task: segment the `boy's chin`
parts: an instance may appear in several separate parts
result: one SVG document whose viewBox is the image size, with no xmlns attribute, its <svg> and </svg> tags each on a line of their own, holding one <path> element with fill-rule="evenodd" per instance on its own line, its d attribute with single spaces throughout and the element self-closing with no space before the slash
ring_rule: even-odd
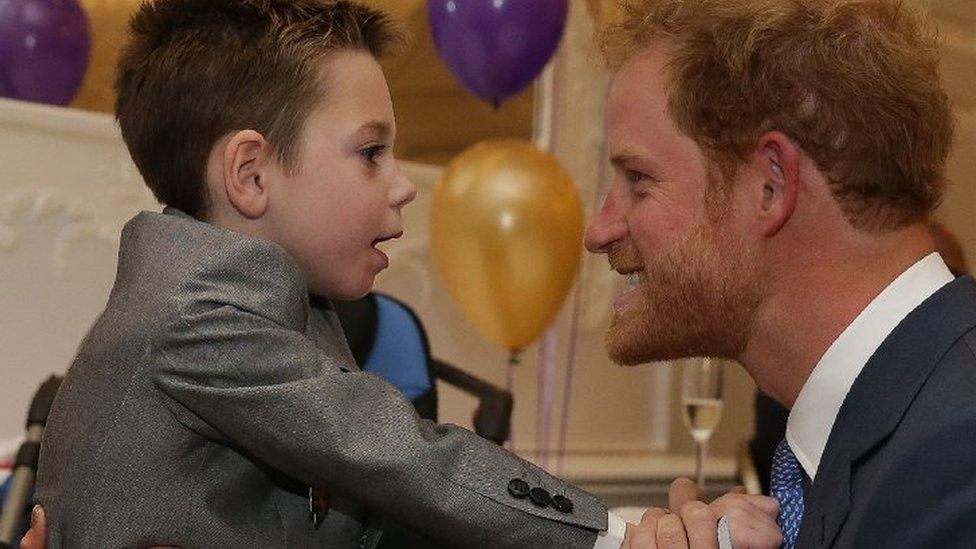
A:
<svg viewBox="0 0 976 549">
<path fill-rule="evenodd" d="M 346 301 L 351 301 L 359 299 L 368 294 L 372 289 L 374 277 L 370 276 L 361 280 L 345 284 L 309 283 L 309 292 L 320 297 L 331 299 Z"/>
</svg>

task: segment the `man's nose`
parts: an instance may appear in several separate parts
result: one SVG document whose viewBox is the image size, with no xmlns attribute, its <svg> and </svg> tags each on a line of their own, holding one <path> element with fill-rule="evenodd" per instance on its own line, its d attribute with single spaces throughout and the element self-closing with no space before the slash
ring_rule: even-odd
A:
<svg viewBox="0 0 976 549">
<path fill-rule="evenodd" d="M 608 253 L 613 244 L 625 237 L 627 232 L 627 226 L 626 221 L 620 213 L 612 193 L 606 199 L 594 218 L 589 223 L 584 234 L 584 243 L 587 250 L 593 253 Z"/>
</svg>

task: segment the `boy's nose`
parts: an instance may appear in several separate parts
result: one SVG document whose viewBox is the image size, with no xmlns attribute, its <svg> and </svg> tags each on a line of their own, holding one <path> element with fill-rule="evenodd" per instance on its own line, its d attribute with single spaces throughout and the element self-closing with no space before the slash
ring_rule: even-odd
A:
<svg viewBox="0 0 976 549">
<path fill-rule="evenodd" d="M 619 215 L 613 201 L 613 196 L 609 195 L 594 218 L 589 223 L 584 234 L 584 243 L 587 250 L 593 253 L 608 253 L 614 244 L 625 237 L 627 233 L 627 224 L 623 216 Z"/>
<path fill-rule="evenodd" d="M 391 192 L 391 204 L 398 209 L 404 207 L 415 199 L 418 191 L 416 185 L 397 167 L 397 180 Z"/>
</svg>

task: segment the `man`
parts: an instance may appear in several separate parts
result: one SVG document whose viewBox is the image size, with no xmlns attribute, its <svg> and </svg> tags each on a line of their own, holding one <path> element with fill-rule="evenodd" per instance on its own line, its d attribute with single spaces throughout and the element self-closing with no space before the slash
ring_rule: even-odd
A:
<svg viewBox="0 0 976 549">
<path fill-rule="evenodd" d="M 615 173 L 605 202 L 586 232 L 587 249 L 608 255 L 610 267 L 629 278 L 628 289 L 615 302 L 606 344 L 613 359 L 625 365 L 704 354 L 739 360 L 764 392 L 791 410 L 785 443 L 779 446 L 773 472 L 773 492 L 781 500 L 780 521 L 787 547 L 972 547 L 976 529 L 976 285 L 970 277 L 954 278 L 937 252 L 926 221 L 943 194 L 945 162 L 952 136 L 951 111 L 938 77 L 938 46 L 928 25 L 903 2 L 892 0 L 645 0 L 627 5 L 622 22 L 608 32 L 605 51 L 616 70 L 609 101 L 609 146 Z"/>
</svg>

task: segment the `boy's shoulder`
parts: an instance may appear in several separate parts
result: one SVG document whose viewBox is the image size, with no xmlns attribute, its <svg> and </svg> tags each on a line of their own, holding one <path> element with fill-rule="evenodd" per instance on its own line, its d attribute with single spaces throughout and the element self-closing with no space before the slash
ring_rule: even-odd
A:
<svg viewBox="0 0 976 549">
<path fill-rule="evenodd" d="M 297 265 L 288 253 L 277 244 L 198 220 L 172 208 L 166 208 L 163 213 L 141 212 L 128 222 L 123 229 L 120 244 L 116 290 L 136 289 L 138 293 L 151 293 L 160 297 L 167 296 L 185 308 L 196 302 L 222 303 L 267 314 L 289 324 L 303 325 L 307 307 L 307 288 Z"/>
<path fill-rule="evenodd" d="M 248 252 L 252 255 L 264 255 L 286 267 L 296 267 L 287 252 L 275 243 L 196 219 L 174 208 L 167 207 L 161 212 L 142 211 L 126 223 L 122 230 L 121 245 L 123 251 L 143 252 L 151 256 L 161 256 L 170 259 L 185 258 L 190 261 L 211 258 L 217 259 L 224 255 L 235 253 Z"/>
</svg>

